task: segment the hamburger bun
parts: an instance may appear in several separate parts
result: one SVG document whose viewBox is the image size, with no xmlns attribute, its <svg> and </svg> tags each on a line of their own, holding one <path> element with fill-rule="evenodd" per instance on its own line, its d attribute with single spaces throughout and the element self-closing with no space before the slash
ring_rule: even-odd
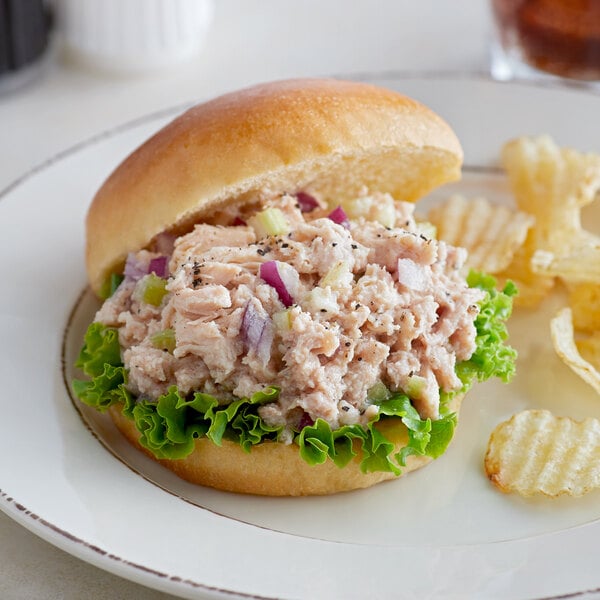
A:
<svg viewBox="0 0 600 600">
<path fill-rule="evenodd" d="M 338 202 L 356 196 L 364 185 L 372 192 L 388 192 L 397 200 L 415 201 L 439 185 L 459 179 L 463 155 L 461 147 L 453 131 L 439 116 L 423 105 L 394 91 L 362 83 L 335 80 L 309 79 L 275 82 L 228 94 L 192 108 L 163 128 L 129 156 L 112 174 L 96 194 L 88 213 L 86 225 L 86 266 L 91 287 L 97 294 L 111 272 L 120 271 L 128 253 L 146 247 L 156 235 L 166 230 L 180 230 L 230 203 L 243 202 L 264 190 L 295 192 L 301 190 Z"/>
<path fill-rule="evenodd" d="M 305 191 L 336 203 L 356 196 L 365 185 L 372 192 L 388 192 L 398 200 L 415 201 L 439 185 L 459 179 L 463 153 L 452 128 L 428 108 L 400 93 L 362 83 L 334 80 L 307 79 L 276 82 L 231 93 L 192 108 L 163 128 L 135 151 L 112 173 L 92 201 L 86 221 L 86 262 L 90 285 L 97 294 L 111 273 L 121 271 L 127 254 L 149 246 L 154 237 L 165 231 L 183 232 L 230 204 L 248 202 L 264 191 L 275 193 Z M 184 479 L 228 491 L 279 496 L 326 494 L 366 487 L 396 476 L 391 473 L 364 473 L 360 471 L 361 446 L 356 443 L 357 457 L 341 470 L 331 461 L 311 467 L 302 460 L 296 446 L 272 442 L 258 444 L 247 454 L 237 444 L 224 440 L 221 447 L 204 438 L 196 440 L 195 451 L 185 459 L 158 461 Z M 118 404 L 108 411 L 119 430 L 133 444 L 154 458 L 138 441 L 140 435 L 133 421 L 123 415 Z M 407 431 L 399 419 L 378 423 L 399 449 L 406 445 Z M 431 458 L 410 456 L 403 474 L 429 463 Z M 462 398 L 456 397 L 451 408 L 457 412 Z"/>
</svg>

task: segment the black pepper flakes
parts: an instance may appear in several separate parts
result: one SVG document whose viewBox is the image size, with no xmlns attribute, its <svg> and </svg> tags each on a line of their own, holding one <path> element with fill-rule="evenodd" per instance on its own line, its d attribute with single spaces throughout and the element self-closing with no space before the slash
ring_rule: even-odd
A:
<svg viewBox="0 0 600 600">
<path fill-rule="evenodd" d="M 346 343 L 345 341 L 345 346 L 348 347 L 352 346 L 351 345 L 351 342 L 347 341 Z"/>
<path fill-rule="evenodd" d="M 357 249 L 359 247 L 355 244 L 351 244 L 351 248 L 353 249 Z"/>
</svg>

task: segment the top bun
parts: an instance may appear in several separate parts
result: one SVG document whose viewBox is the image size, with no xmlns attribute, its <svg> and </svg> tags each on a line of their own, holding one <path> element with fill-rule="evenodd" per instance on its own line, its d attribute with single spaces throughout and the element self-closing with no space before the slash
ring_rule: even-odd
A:
<svg viewBox="0 0 600 600">
<path fill-rule="evenodd" d="M 110 273 L 120 270 L 128 253 L 146 247 L 159 232 L 188 225 L 233 202 L 244 202 L 263 192 L 295 192 L 301 190 L 318 195 L 325 201 L 336 204 L 358 194 L 364 185 L 372 192 L 388 192 L 398 200 L 415 201 L 440 184 L 459 179 L 463 152 L 454 133 L 440 117 L 418 102 L 393 91 L 362 83 L 324 79 L 299 79 L 260 85 L 222 96 L 188 110 L 157 133 L 134 152 L 114 171 L 95 196 L 88 213 L 86 260 L 91 287 L 97 294 Z"/>
</svg>

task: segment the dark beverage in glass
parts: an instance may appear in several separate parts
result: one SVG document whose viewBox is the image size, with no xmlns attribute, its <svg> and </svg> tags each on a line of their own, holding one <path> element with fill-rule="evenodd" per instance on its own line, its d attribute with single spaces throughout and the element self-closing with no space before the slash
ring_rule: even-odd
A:
<svg viewBox="0 0 600 600">
<path fill-rule="evenodd" d="M 521 60 L 536 69 L 563 77 L 585 80 L 600 80 L 600 0 L 491 0 L 498 33 L 499 43 L 509 60 Z"/>
</svg>

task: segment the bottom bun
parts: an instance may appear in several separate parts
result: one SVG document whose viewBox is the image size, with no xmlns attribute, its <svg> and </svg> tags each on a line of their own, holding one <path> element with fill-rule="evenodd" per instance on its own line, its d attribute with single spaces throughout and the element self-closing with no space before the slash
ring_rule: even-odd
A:
<svg viewBox="0 0 600 600">
<path fill-rule="evenodd" d="M 232 492 L 270 496 L 292 496 L 325 495 L 369 487 L 386 480 L 398 478 L 391 472 L 363 473 L 360 469 L 362 454 L 359 441 L 355 441 L 356 456 L 344 468 L 338 468 L 330 459 L 321 465 L 310 466 L 301 457 L 297 445 L 272 442 L 266 442 L 253 446 L 250 453 L 244 451 L 239 444 L 224 439 L 220 447 L 206 438 L 196 440 L 195 450 L 185 458 L 176 460 L 156 458 L 150 451 L 139 444 L 140 434 L 133 420 L 121 414 L 121 405 L 109 408 L 109 415 L 119 430 L 131 443 L 180 477 L 190 482 Z M 407 428 L 396 420 L 391 419 L 378 423 L 378 427 L 395 445 L 398 450 L 406 445 L 408 440 Z M 432 459 L 426 456 L 408 456 L 402 475 L 406 474 L 428 464 Z M 459 412 L 462 395 L 457 395 L 452 401 L 450 407 L 453 412 Z"/>
</svg>

